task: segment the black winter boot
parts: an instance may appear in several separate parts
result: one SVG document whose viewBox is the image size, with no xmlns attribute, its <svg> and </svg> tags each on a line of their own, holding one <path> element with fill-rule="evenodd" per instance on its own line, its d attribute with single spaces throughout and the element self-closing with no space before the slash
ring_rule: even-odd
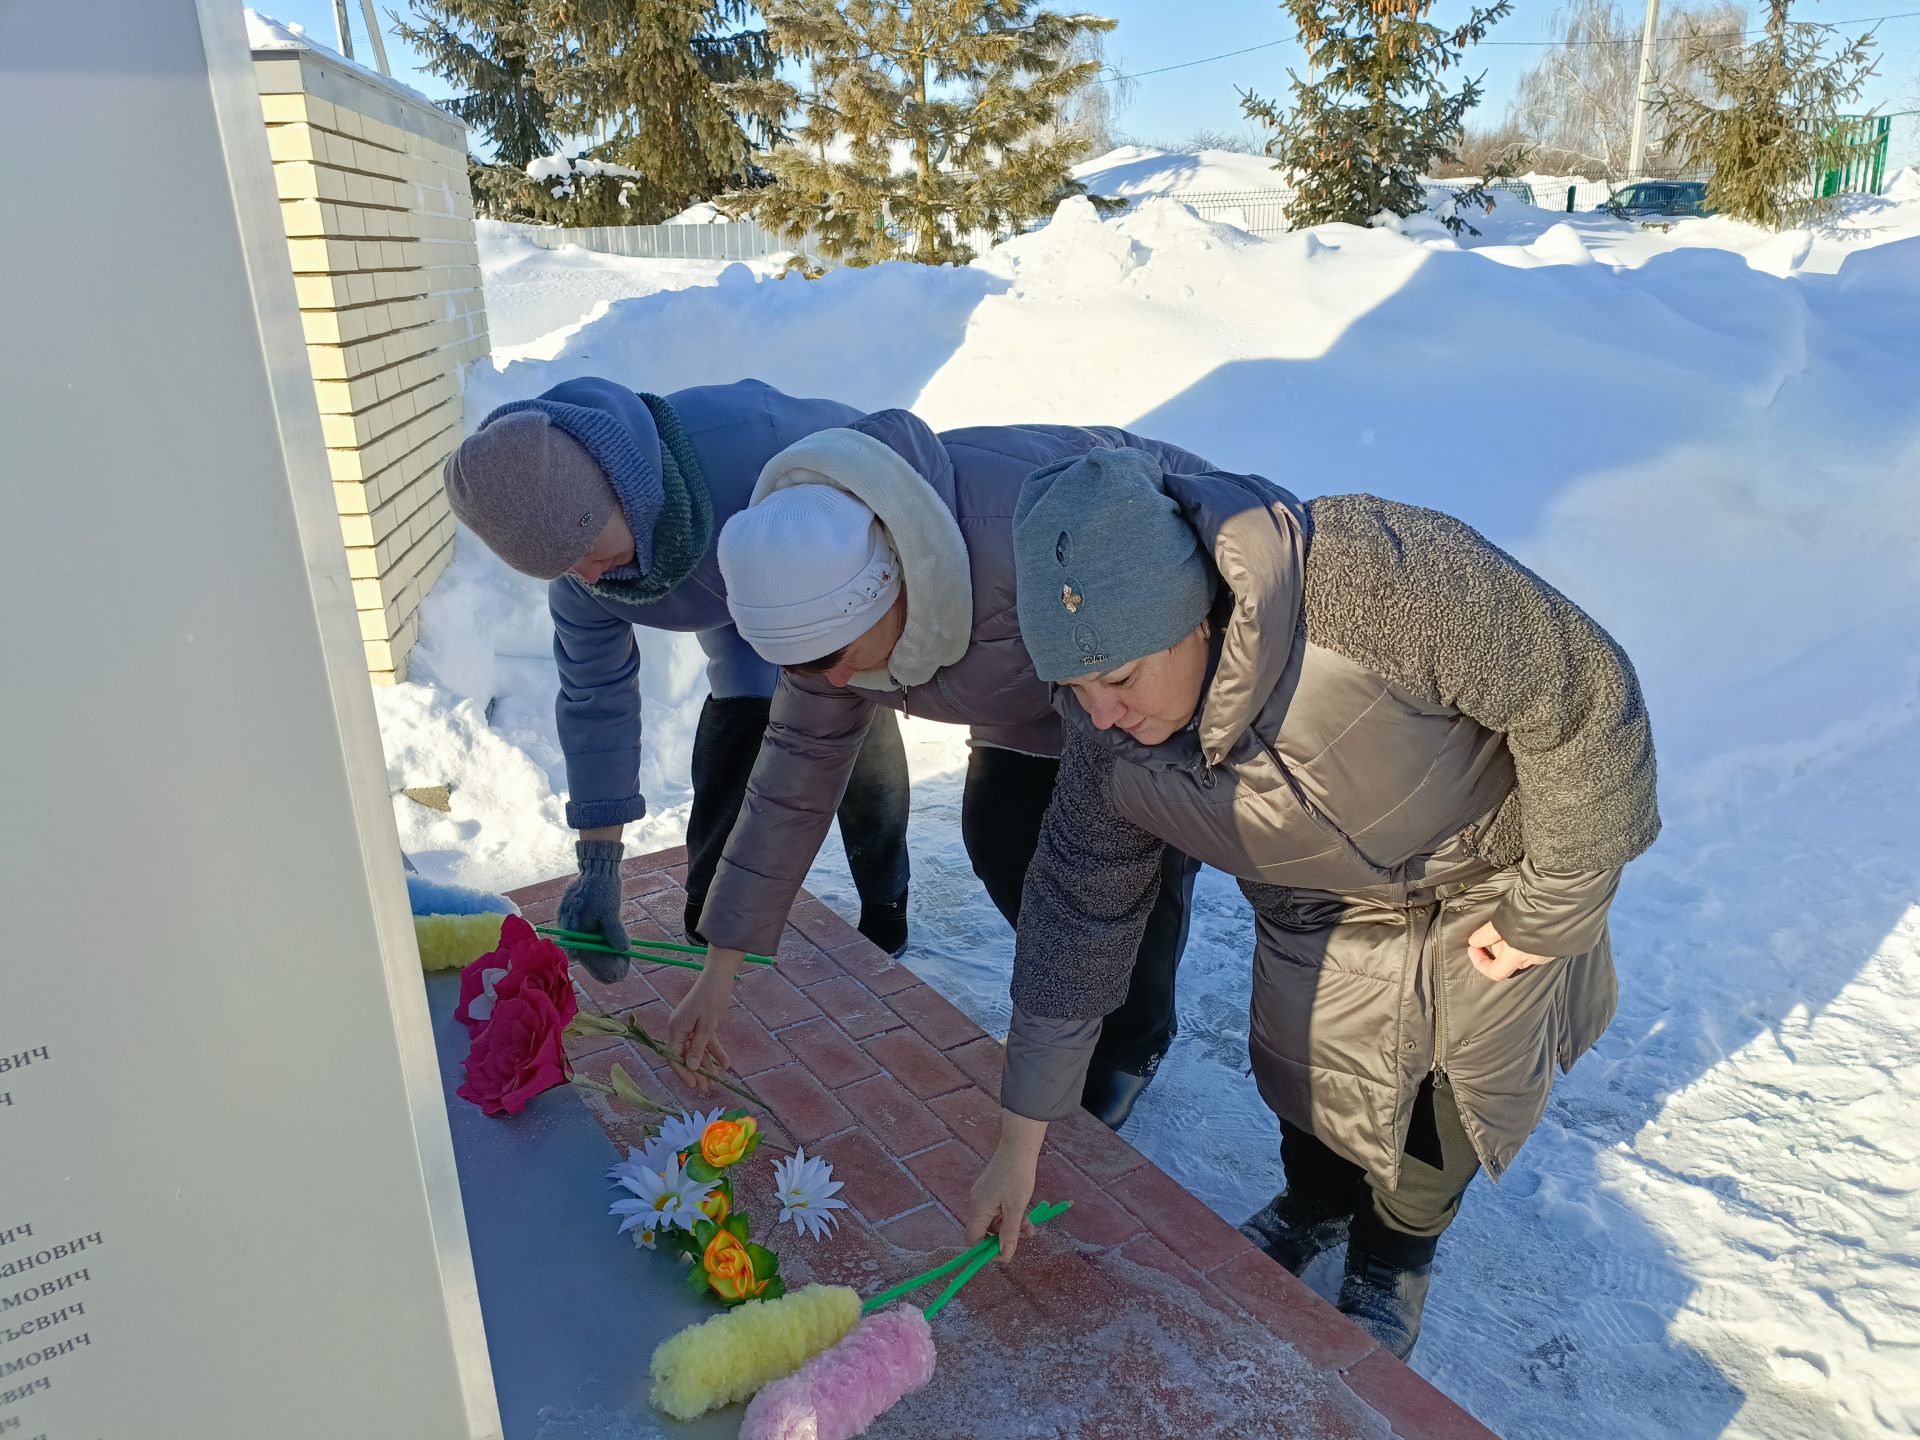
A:
<svg viewBox="0 0 1920 1440">
<path fill-rule="evenodd" d="M 1238 1227 L 1240 1231 L 1290 1272 L 1299 1276 L 1318 1255 L 1346 1242 L 1352 1217 L 1346 1214 L 1327 1215 L 1309 1210 L 1294 1199 L 1289 1192 L 1281 1192 L 1265 1207 Z"/>
<path fill-rule="evenodd" d="M 1414 1347 L 1431 1278 L 1431 1263 L 1403 1267 L 1350 1246 L 1337 1308 L 1351 1318 L 1386 1350 L 1404 1361 Z"/>
<path fill-rule="evenodd" d="M 1103 1062 L 1097 1056 L 1092 1062 L 1083 1086 L 1082 1107 L 1109 1128 L 1118 1131 L 1129 1117 L 1137 1101 L 1152 1080 L 1152 1072 L 1137 1074 Z"/>
<path fill-rule="evenodd" d="M 857 928 L 860 933 L 876 946 L 896 958 L 902 954 L 908 944 L 908 925 L 907 920 L 908 898 L 904 891 L 895 901 L 878 904 L 863 904 Z"/>
</svg>

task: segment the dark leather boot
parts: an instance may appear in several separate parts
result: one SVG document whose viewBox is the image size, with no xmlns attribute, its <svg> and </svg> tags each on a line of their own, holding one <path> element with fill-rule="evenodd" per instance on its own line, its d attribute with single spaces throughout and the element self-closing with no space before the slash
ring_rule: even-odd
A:
<svg viewBox="0 0 1920 1440">
<path fill-rule="evenodd" d="M 1083 1088 L 1082 1107 L 1111 1129 L 1118 1131 L 1129 1117 L 1135 1104 L 1151 1081 L 1151 1074 L 1137 1074 L 1103 1063 L 1097 1057 L 1091 1065 Z"/>
<path fill-rule="evenodd" d="M 878 904 L 863 904 L 857 930 L 876 946 L 895 958 L 902 954 L 908 944 L 907 895 L 903 892 L 896 901 Z"/>
<path fill-rule="evenodd" d="M 1295 1276 L 1302 1273 L 1315 1258 L 1347 1241 L 1351 1219 L 1347 1214 L 1326 1215 L 1298 1204 L 1288 1192 L 1281 1192 L 1265 1207 L 1238 1227 L 1240 1231 Z"/>
<path fill-rule="evenodd" d="M 1414 1347 L 1431 1278 L 1431 1263 L 1414 1266 L 1402 1266 L 1350 1247 L 1337 1308 L 1351 1318 L 1387 1351 L 1404 1361 Z"/>
</svg>

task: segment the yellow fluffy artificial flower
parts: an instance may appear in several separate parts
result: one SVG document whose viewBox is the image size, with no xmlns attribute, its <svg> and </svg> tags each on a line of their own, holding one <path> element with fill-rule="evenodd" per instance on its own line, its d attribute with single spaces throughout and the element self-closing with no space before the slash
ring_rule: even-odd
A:
<svg viewBox="0 0 1920 1440">
<path fill-rule="evenodd" d="M 675 1418 L 688 1422 L 706 1411 L 749 1398 L 763 1386 L 790 1373 L 843 1339 L 860 1319 L 859 1293 L 848 1287 L 811 1285 L 775 1300 L 748 1302 L 674 1334 L 656 1348 L 651 1363 L 653 1405 Z"/>
</svg>

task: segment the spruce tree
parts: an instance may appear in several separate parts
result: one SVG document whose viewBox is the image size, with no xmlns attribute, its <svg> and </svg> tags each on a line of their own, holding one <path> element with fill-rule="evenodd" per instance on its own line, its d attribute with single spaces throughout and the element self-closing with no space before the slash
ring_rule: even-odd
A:
<svg viewBox="0 0 1920 1440">
<path fill-rule="evenodd" d="M 1405 217 L 1425 207 L 1421 176 L 1457 156 L 1464 134 L 1464 118 L 1481 97 L 1481 79 L 1467 79 L 1455 93 L 1447 93 L 1445 75 L 1511 8 L 1511 0 L 1474 8 L 1459 25 L 1445 29 L 1426 19 L 1434 0 L 1285 0 L 1308 58 L 1310 80 L 1291 72 L 1292 109 L 1242 91 L 1244 113 L 1273 132 L 1265 149 L 1292 178 L 1296 191 L 1285 212 L 1294 228 L 1335 221 L 1364 225 L 1383 212 Z M 1485 187 L 1499 169 L 1456 194 L 1457 207 L 1489 203 Z M 1453 230 L 1472 228 L 1450 213 L 1442 219 Z"/>
<path fill-rule="evenodd" d="M 1850 137 L 1837 118 L 1840 107 L 1856 99 L 1874 68 L 1870 32 L 1827 54 L 1827 40 L 1832 27 L 1788 20 L 1789 0 L 1771 0 L 1764 34 L 1754 43 L 1730 55 L 1712 45 L 1712 36 L 1697 32 L 1689 36 L 1687 54 L 1712 82 L 1716 100 L 1671 87 L 1659 94 L 1656 105 L 1666 125 L 1668 145 L 1688 170 L 1709 170 L 1707 204 L 1730 216 L 1775 229 L 1803 223 L 1825 206 L 1818 194 L 1819 172 L 1844 162 Z"/>
<path fill-rule="evenodd" d="M 639 173 L 615 188 L 586 186 L 596 194 L 624 196 L 617 216 L 591 223 L 654 223 L 699 200 L 751 181 L 753 140 L 777 139 L 777 128 L 731 107 L 724 86 L 771 77 L 775 63 L 764 30 L 747 27 L 753 8 L 744 0 L 528 0 L 541 41 L 536 51 L 535 72 L 540 89 L 553 100 L 558 127 L 570 133 L 595 137 L 582 158 L 617 165 Z"/>
<path fill-rule="evenodd" d="M 520 169 L 534 159 L 552 153 L 558 144 L 552 105 L 535 83 L 532 56 L 538 45 L 530 0 L 411 0 L 415 23 L 391 13 L 396 34 L 420 52 L 426 69 L 461 92 L 439 103 L 486 139 L 496 163 Z"/>
<path fill-rule="evenodd" d="M 1015 229 L 1045 215 L 1062 197 L 1082 191 L 1069 170 L 1089 149 L 1086 140 L 1059 123 L 1064 105 L 1099 74 L 1098 59 L 1075 59 L 1074 46 L 1081 36 L 1113 28 L 1110 19 L 1040 10 L 1026 0 L 768 0 L 762 5 L 773 50 L 804 74 L 804 84 L 776 75 L 732 87 L 740 104 L 768 118 L 798 116 L 791 136 L 764 158 L 771 184 L 730 197 L 731 206 L 791 239 L 812 233 L 823 255 L 855 265 L 902 258 L 928 264 L 965 263 L 972 255 L 968 232 Z"/>
</svg>

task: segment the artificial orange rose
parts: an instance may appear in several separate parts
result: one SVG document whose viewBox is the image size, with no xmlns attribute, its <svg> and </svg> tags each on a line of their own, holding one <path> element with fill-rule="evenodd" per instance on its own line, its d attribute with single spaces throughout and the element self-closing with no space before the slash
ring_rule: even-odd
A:
<svg viewBox="0 0 1920 1440">
<path fill-rule="evenodd" d="M 750 1116 L 736 1120 L 720 1119 L 709 1125 L 701 1137 L 700 1152 L 703 1159 L 716 1170 L 728 1168 L 747 1156 L 755 1146 L 757 1139 L 757 1121 Z"/>
<path fill-rule="evenodd" d="M 767 1288 L 768 1281 L 755 1277 L 753 1262 L 745 1244 L 727 1230 L 721 1228 L 710 1241 L 703 1256 L 703 1265 L 712 1289 L 724 1300 L 739 1301 L 754 1298 Z"/>
<path fill-rule="evenodd" d="M 698 1208 L 717 1225 L 724 1225 L 731 1214 L 731 1206 L 726 1190 L 721 1187 L 715 1187 L 699 1203 Z"/>
</svg>

